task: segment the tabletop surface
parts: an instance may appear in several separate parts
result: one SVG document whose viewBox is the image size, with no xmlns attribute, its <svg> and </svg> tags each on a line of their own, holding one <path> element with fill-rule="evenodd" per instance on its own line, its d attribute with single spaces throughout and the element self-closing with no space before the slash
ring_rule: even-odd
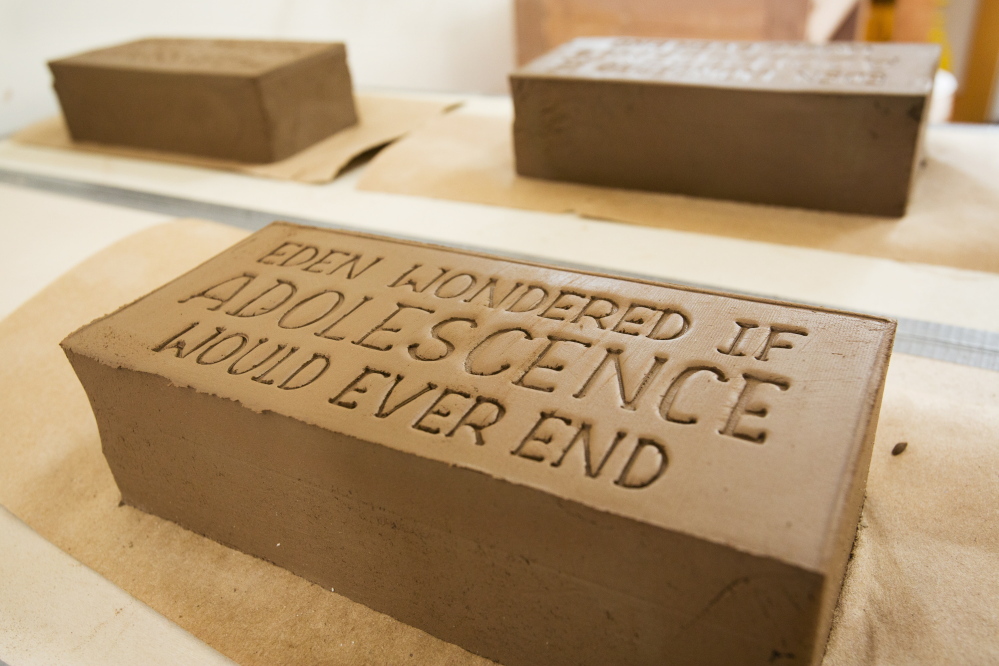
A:
<svg viewBox="0 0 999 666">
<path fill-rule="evenodd" d="M 130 234 L 178 216 L 199 216 L 254 230 L 277 218 L 372 232 L 625 275 L 638 276 L 900 318 L 898 350 L 918 354 L 922 343 L 928 357 L 943 352 L 926 341 L 964 335 L 960 343 L 988 349 L 999 341 L 999 309 L 981 305 L 996 302 L 999 280 L 996 274 L 645 227 L 545 213 L 361 191 L 355 187 L 363 165 L 322 186 L 270 180 L 194 167 L 29 147 L 6 141 L 0 143 L 0 227 L 0 265 L 17 279 L 0 284 L 0 318 L 8 314 L 65 271 L 93 253 Z M 52 641 L 39 615 L 20 614 L 26 618 L 18 625 L 0 625 L 0 657 L 17 666 L 46 659 L 24 647 L 42 641 L 67 651 L 57 659 L 66 663 L 110 663 L 102 650 L 79 651 L 72 641 Z M 26 576 L 12 588 L 0 588 L 0 615 L 22 609 L 25 597 L 59 604 L 57 591 L 39 591 L 37 577 Z M 0 521 L 19 549 L 46 547 L 43 539 L 1 510 Z M 509 99 L 480 97 L 468 99 L 462 113 L 508 113 Z M 181 639 L 166 619 L 145 633 L 171 643 Z M 47 564 L 1 556 L 0 563 L 24 572 Z M 82 614 L 65 620 L 69 633 L 85 631 L 92 618 Z M 208 663 L 218 659 L 214 651 L 195 640 L 190 649 Z M 970 127 L 947 130 L 979 132 L 999 150 L 999 134 Z M 117 587 L 98 577 L 88 583 L 113 596 Z M 98 632 L 92 641 L 108 640 Z"/>
</svg>

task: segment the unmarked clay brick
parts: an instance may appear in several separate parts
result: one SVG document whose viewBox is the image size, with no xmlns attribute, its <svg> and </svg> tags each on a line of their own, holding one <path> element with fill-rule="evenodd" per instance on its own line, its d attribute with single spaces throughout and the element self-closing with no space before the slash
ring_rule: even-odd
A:
<svg viewBox="0 0 999 666">
<path fill-rule="evenodd" d="M 510 75 L 515 111 L 514 140 L 517 173 L 532 177 L 778 205 L 885 216 L 902 216 L 906 210 L 939 53 L 937 45 L 833 43 L 731 42 L 621 38 L 580 38 L 560 47 Z"/>
<path fill-rule="evenodd" d="M 49 62 L 54 84 L 70 133 L 75 140 L 134 147 L 264 164 L 283 159 L 357 122 L 345 46 L 341 43 L 182 39 L 146 39 Z"/>
</svg>

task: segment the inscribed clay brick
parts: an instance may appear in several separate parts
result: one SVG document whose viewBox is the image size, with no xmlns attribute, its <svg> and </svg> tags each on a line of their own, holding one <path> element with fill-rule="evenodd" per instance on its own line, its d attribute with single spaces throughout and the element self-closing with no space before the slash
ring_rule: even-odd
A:
<svg viewBox="0 0 999 666">
<path fill-rule="evenodd" d="M 145 39 L 49 62 L 49 66 L 70 133 L 76 140 L 259 163 L 272 162 L 289 156 L 357 122 L 345 46 L 341 43 L 184 39 Z"/>
<path fill-rule="evenodd" d="M 506 664 L 818 663 L 858 519 L 894 326 L 889 320 L 555 268 L 385 238 L 275 223 L 160 289 L 69 336 L 62 344 L 91 399 L 107 459 L 125 502 L 259 557 L 463 647 Z"/>
<path fill-rule="evenodd" d="M 580 38 L 554 50 L 510 76 L 515 111 L 514 138 L 517 171 L 520 175 L 608 186 L 871 215 L 902 216 L 907 206 L 940 48 L 931 44 L 824 44 L 611 38 Z"/>
</svg>

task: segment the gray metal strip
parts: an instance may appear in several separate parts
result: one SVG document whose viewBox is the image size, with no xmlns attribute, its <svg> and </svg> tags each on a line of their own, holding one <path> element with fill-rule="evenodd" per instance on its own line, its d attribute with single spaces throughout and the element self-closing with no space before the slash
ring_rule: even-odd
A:
<svg viewBox="0 0 999 666">
<path fill-rule="evenodd" d="M 0 168 L 0 182 L 74 197 L 97 202 L 179 217 L 194 217 L 212 220 L 254 231 L 276 220 L 348 230 L 366 231 L 349 225 L 296 217 L 280 213 L 247 209 L 122 188 L 27 173 Z M 999 371 L 999 333 L 893 316 L 899 322 L 894 349 L 898 352 L 992 370 Z M 558 261 L 542 257 L 498 251 L 488 248 L 466 246 L 451 243 L 454 247 L 571 268 L 601 272 L 664 282 L 662 277 L 603 269 L 589 265 Z M 680 285 L 738 293 L 749 296 L 783 299 L 776 295 L 748 293 L 727 288 L 679 281 L 671 281 Z M 878 316 L 890 316 L 879 313 L 867 312 Z M 407 237 L 411 240 L 426 240 L 416 237 Z"/>
<path fill-rule="evenodd" d="M 904 318 L 899 318 L 894 350 L 903 353 L 957 363 L 991 370 L 999 371 L 999 333 Z"/>
<path fill-rule="evenodd" d="M 73 197 L 95 202 L 125 207 L 177 217 L 193 217 L 211 220 L 254 231 L 278 219 L 299 223 L 325 226 L 329 224 L 278 214 L 239 208 L 135 190 L 16 171 L 0 168 L 0 183 L 4 183 Z"/>
</svg>

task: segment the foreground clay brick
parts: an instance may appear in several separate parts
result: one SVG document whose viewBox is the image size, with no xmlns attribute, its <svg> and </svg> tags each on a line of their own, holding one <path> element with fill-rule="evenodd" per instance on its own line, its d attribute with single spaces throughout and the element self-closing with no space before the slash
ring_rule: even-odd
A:
<svg viewBox="0 0 999 666">
<path fill-rule="evenodd" d="M 345 46 L 340 43 L 183 39 L 146 39 L 49 62 L 55 88 L 73 139 L 257 163 L 281 160 L 357 122 Z"/>
<path fill-rule="evenodd" d="M 815 664 L 821 656 L 859 514 L 895 323 L 888 320 L 547 267 L 404 241 L 276 223 L 162 288 L 70 335 L 62 344 L 91 400 L 106 456 L 125 502 L 274 563 L 387 614 L 505 664 Z"/>
<path fill-rule="evenodd" d="M 510 75 L 515 110 L 514 139 L 517 172 L 525 176 L 787 206 L 896 217 L 905 214 L 939 54 L 938 46 L 921 44 L 826 44 L 608 38 L 579 38 Z"/>
</svg>

